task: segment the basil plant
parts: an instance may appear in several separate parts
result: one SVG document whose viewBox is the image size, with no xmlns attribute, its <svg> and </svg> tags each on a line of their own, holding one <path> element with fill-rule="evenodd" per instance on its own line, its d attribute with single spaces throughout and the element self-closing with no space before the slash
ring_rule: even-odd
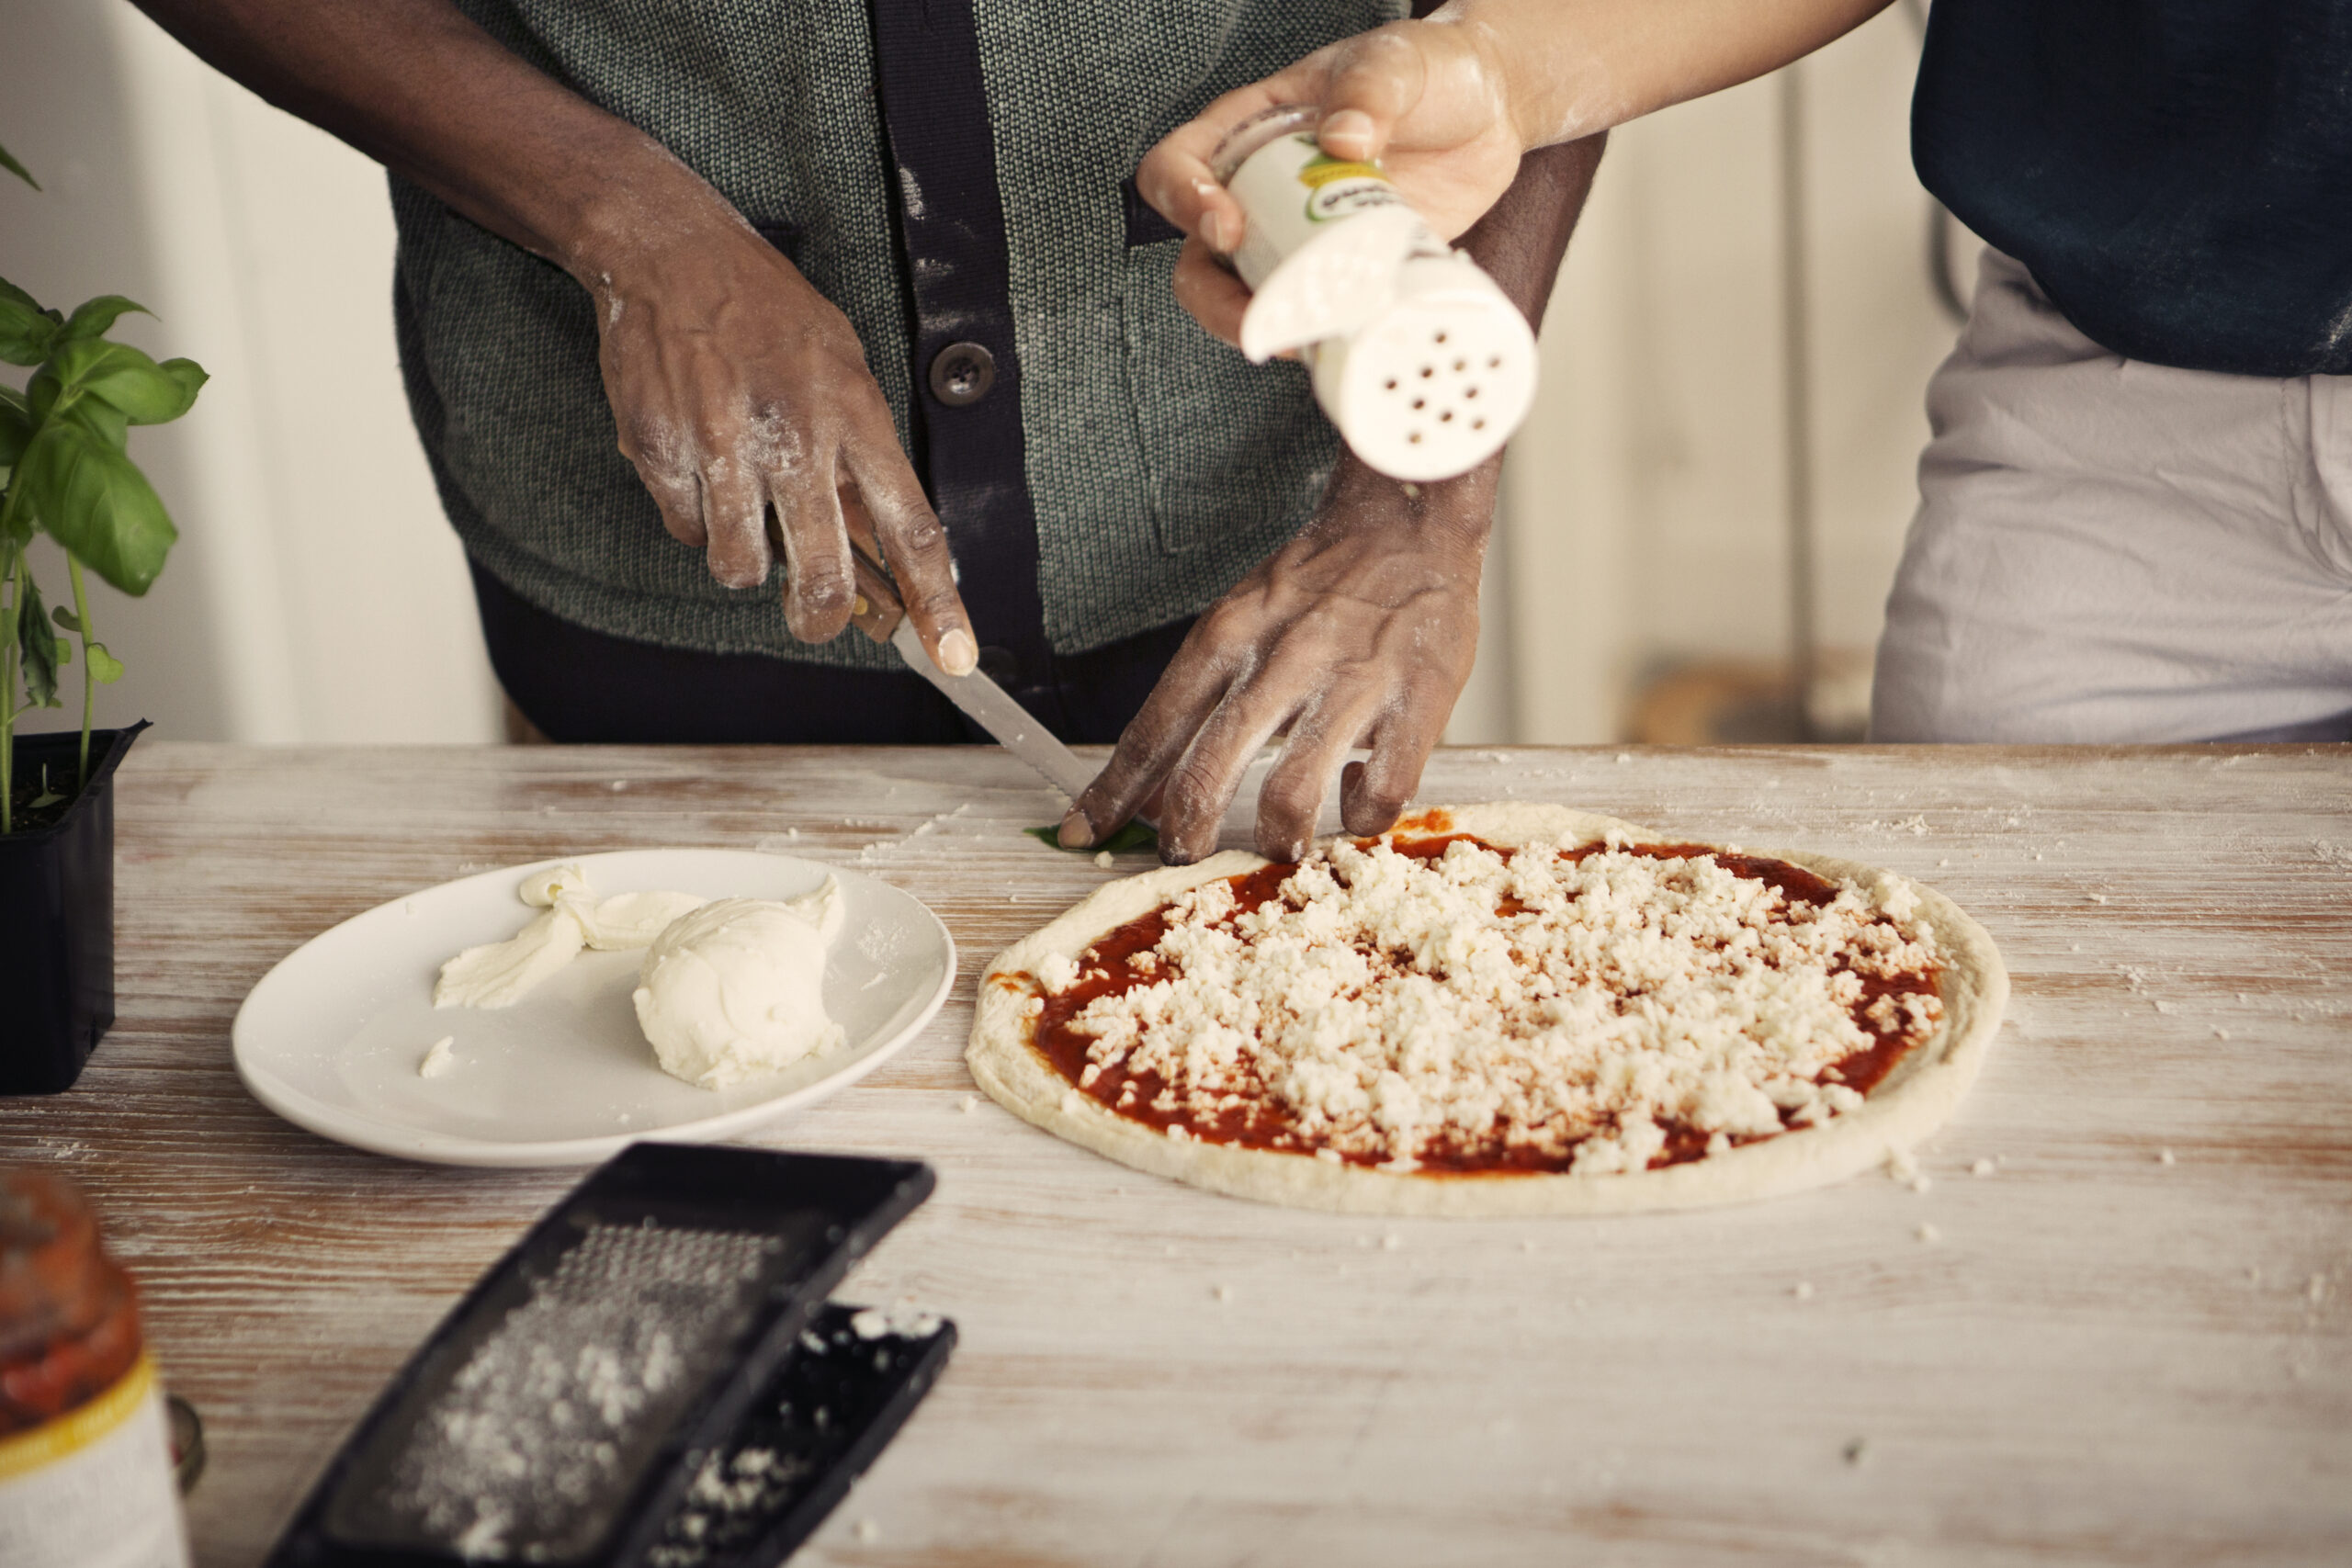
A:
<svg viewBox="0 0 2352 1568">
<path fill-rule="evenodd" d="M 129 426 L 175 421 L 191 408 L 208 374 L 188 358 L 157 361 L 106 335 L 122 315 L 145 309 L 120 295 L 99 295 L 64 315 L 0 277 L 0 362 L 31 370 L 21 390 L 0 382 L 0 833 L 15 829 L 14 733 L 17 718 L 36 708 L 62 707 L 61 679 L 80 644 L 82 724 L 76 792 L 87 779 L 94 687 L 118 680 L 124 668 L 94 636 L 85 577 L 85 569 L 129 595 L 144 595 L 178 536 L 160 499 L 125 451 Z M 49 607 L 30 571 L 28 548 L 36 534 L 48 534 L 64 551 L 72 604 Z M 39 188 L 24 167 L 0 148 L 0 166 Z M 71 798 L 46 781 L 32 808 Z"/>
</svg>

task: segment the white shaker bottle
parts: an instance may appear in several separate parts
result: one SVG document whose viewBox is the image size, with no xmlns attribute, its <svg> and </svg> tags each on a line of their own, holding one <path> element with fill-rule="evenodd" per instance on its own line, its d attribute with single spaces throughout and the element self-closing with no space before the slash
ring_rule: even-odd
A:
<svg viewBox="0 0 2352 1568">
<path fill-rule="evenodd" d="M 1358 457 L 1385 475 L 1409 481 L 1434 481 L 1464 473 L 1498 451 L 1526 416 L 1536 385 L 1536 344 L 1524 316 L 1476 261 L 1436 238 L 1375 164 L 1336 159 L 1321 152 L 1313 130 L 1319 111 L 1306 106 L 1280 106 L 1252 117 L 1229 132 L 1212 157 L 1212 171 L 1246 210 L 1247 233 L 1231 262 L 1254 296 L 1242 320 L 1241 346 L 1254 363 L 1295 348 L 1310 368 L 1317 399 Z"/>
</svg>

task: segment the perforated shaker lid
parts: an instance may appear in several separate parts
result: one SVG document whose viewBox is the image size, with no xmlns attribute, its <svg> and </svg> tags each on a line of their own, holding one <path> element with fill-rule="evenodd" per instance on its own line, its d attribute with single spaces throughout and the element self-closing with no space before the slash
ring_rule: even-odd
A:
<svg viewBox="0 0 2352 1568">
<path fill-rule="evenodd" d="M 1465 472 L 1498 452 L 1529 412 L 1537 381 L 1536 340 L 1520 310 L 1465 254 L 1419 255 L 1405 265 L 1389 307 L 1348 337 L 1317 345 L 1314 368 L 1317 398 L 1358 457 L 1383 474 L 1413 482 L 1432 482 Z"/>
</svg>

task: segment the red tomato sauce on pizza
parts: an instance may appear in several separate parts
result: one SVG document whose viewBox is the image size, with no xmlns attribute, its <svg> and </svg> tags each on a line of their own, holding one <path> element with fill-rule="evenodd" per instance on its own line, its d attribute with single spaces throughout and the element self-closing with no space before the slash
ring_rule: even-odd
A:
<svg viewBox="0 0 2352 1568">
<path fill-rule="evenodd" d="M 1168 1084 L 1157 1074 L 1110 1064 L 1087 1077 L 1092 1036 L 1073 1023 L 1089 1003 L 1169 977 L 1165 964 L 1135 962 L 1158 945 L 1169 931 L 1163 909 L 1125 923 L 1090 944 L 1081 956 L 1083 973 L 1076 985 L 1043 998 L 1043 1010 L 1033 1019 L 1035 1046 L 1057 1073 L 1075 1089 L 1125 1119 L 1163 1132 L 1172 1125 L 1203 1142 L 1305 1155 L 1316 1154 L 1318 1145 L 1298 1134 L 1295 1119 L 1268 1095 L 1207 1117 L 1182 1106 L 1163 1111 L 1153 1105 Z M 1848 1010 L 1873 1043 L 1839 1060 L 1822 1076 L 1866 1095 L 1892 1072 L 1913 1044 L 1897 1025 L 1883 1025 L 1867 1015 L 1871 1004 L 1886 995 L 1937 994 L 1936 972 L 1932 969 L 1887 977 L 1861 975 L 1862 993 Z M 1791 903 L 1821 904 L 1837 897 L 1838 886 L 1793 863 L 1694 844 L 1623 845 L 1623 852 L 1659 858 L 1709 856 L 1737 876 L 1768 884 Z M 1497 1142 L 1473 1148 L 1442 1141 L 1420 1151 L 1418 1165 L 1426 1172 L 1465 1175 L 1551 1174 L 1568 1170 L 1576 1145 L 1546 1152 Z M 1432 861 L 1460 839 L 1504 857 L 1547 852 L 1571 863 L 1604 848 L 1598 843 L 1569 851 L 1504 850 L 1468 834 L 1435 831 L 1387 840 L 1387 847 L 1403 856 Z M 1278 863 L 1227 880 L 1235 894 L 1235 915 L 1252 910 L 1277 897 L 1296 865 Z M 1666 1147 L 1648 1161 L 1650 1169 L 1696 1160 L 1707 1154 L 1708 1134 L 1690 1126 L 1668 1122 Z M 1349 1163 L 1376 1167 L 1379 1156 L 1351 1156 Z M 1734 1138 L 1734 1144 L 1758 1142 L 1768 1134 Z M 1507 896 L 1497 913 L 1517 914 Z"/>
</svg>

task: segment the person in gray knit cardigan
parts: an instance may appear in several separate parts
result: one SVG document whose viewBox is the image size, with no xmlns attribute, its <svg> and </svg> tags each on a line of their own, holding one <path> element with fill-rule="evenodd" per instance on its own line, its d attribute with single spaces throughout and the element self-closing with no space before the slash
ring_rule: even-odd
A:
<svg viewBox="0 0 2352 1568">
<path fill-rule="evenodd" d="M 399 234 L 394 305 L 409 400 L 447 513 L 467 548 L 494 669 L 521 716 L 555 740 L 932 742 L 979 738 L 887 648 L 842 633 L 853 613 L 852 537 L 870 542 L 897 581 L 925 648 L 952 673 L 983 667 L 1066 739 L 1123 742 L 1062 829 L 1066 844 L 1096 843 L 1136 810 L 1156 816 L 1170 863 L 1209 853 L 1249 760 L 1276 734 L 1290 738 L 1259 796 L 1258 847 L 1280 858 L 1300 853 L 1335 777 L 1350 829 L 1381 831 L 1399 814 L 1469 672 L 1497 467 L 1421 488 L 1381 479 L 1343 453 L 1297 367 L 1251 367 L 1188 319 L 1170 288 L 1182 236 L 1139 197 L 1132 176 L 1145 150 L 1214 98 L 1320 46 L 1396 18 L 1403 0 L 1159 0 L 1146 7 L 1055 7 L 1015 0 L 741 0 L 692 8 L 620 0 L 391 0 L 339 7 L 287 0 L 141 0 L 156 20 L 220 69 L 386 164 Z M 1533 154 L 1465 243 L 1537 318 L 1601 150 L 1597 139 Z"/>
</svg>

